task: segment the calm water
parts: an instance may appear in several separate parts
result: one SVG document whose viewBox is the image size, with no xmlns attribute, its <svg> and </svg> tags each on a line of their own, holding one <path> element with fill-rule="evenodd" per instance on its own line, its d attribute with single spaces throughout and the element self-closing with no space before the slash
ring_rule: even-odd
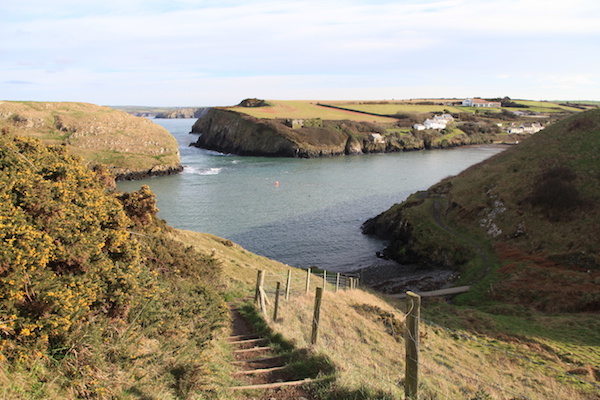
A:
<svg viewBox="0 0 600 400">
<path fill-rule="evenodd" d="M 184 172 L 175 176 L 153 178 L 142 181 L 120 182 L 119 189 L 127 191 L 137 190 L 143 184 L 148 184 L 157 196 L 160 217 L 166 220 L 173 227 L 215 234 L 230 239 L 251 251 L 297 267 L 317 266 L 334 271 L 347 271 L 371 265 L 378 262 L 374 254 L 385 246 L 384 242 L 361 234 L 360 227 L 364 221 L 386 210 L 394 204 L 402 201 L 415 191 L 423 190 L 447 176 L 454 175 L 468 167 L 501 151 L 503 147 L 479 146 L 458 149 L 313 159 L 293 159 L 232 156 L 190 147 L 197 137 L 188 133 L 196 119 L 154 120 L 169 130 L 179 141 Z"/>
</svg>

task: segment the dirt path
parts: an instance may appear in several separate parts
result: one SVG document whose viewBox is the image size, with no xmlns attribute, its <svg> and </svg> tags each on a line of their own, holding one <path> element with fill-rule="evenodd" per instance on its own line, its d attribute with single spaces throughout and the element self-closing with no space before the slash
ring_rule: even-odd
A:
<svg viewBox="0 0 600 400">
<path fill-rule="evenodd" d="M 232 326 L 231 335 L 227 340 L 232 344 L 234 359 L 233 363 L 239 370 L 233 375 L 238 385 L 232 388 L 245 399 L 260 400 L 310 400 L 314 398 L 302 384 L 306 382 L 293 376 L 286 370 L 289 356 L 285 354 L 276 354 L 270 346 L 269 340 L 259 335 L 243 317 L 234 302 L 229 304 Z"/>
</svg>

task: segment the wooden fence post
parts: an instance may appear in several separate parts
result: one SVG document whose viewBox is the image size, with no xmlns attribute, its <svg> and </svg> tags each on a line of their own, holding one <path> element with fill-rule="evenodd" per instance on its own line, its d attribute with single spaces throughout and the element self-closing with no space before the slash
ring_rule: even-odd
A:
<svg viewBox="0 0 600 400">
<path fill-rule="evenodd" d="M 288 299 L 289 301 L 291 283 L 291 279 L 292 271 L 290 270 L 288 270 L 287 280 L 286 284 L 285 297 L 286 302 Z"/>
<path fill-rule="evenodd" d="M 277 322 L 278 316 L 279 300 L 280 296 L 280 291 L 281 283 L 279 282 L 278 281 L 276 287 L 275 300 L 273 317 L 273 321 L 276 322 Z"/>
<path fill-rule="evenodd" d="M 405 332 L 406 354 L 405 383 L 405 399 L 418 400 L 418 384 L 419 332 L 418 327 L 420 319 L 420 313 L 421 297 L 413 292 L 407 291 L 407 298 L 406 328 Z"/>
<path fill-rule="evenodd" d="M 312 345 L 315 345 L 317 340 L 320 312 L 321 304 L 322 300 L 323 288 L 317 286 L 316 291 L 314 310 L 312 325 L 311 342 Z"/>
<path fill-rule="evenodd" d="M 323 290 L 326 290 L 327 280 L 327 271 L 325 270 L 323 270 Z"/>
<path fill-rule="evenodd" d="M 259 308 L 264 317 L 266 318 L 267 314 L 266 301 L 267 303 L 268 299 L 266 293 L 262 287 L 261 287 L 259 291 Z"/>
<path fill-rule="evenodd" d="M 264 283 L 264 270 L 260 270 L 258 271 L 257 280 L 254 301 L 256 304 L 259 300 L 260 296 L 260 290 L 262 287 Z"/>
<path fill-rule="evenodd" d="M 311 268 L 310 266 L 307 270 L 306 283 L 306 294 L 308 294 L 310 289 L 310 282 Z"/>
<path fill-rule="evenodd" d="M 338 292 L 339 291 L 340 279 L 340 273 L 338 272 L 336 276 L 336 283 L 335 292 Z"/>
</svg>

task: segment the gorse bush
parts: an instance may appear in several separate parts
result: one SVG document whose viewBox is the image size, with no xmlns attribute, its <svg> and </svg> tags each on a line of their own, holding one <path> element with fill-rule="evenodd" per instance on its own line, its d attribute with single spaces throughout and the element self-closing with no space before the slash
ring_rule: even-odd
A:
<svg viewBox="0 0 600 400">
<path fill-rule="evenodd" d="M 141 260 L 138 246 L 127 231 L 129 221 L 118 200 L 105 194 L 105 188 L 75 159 L 67 157 L 61 148 L 48 148 L 31 139 L 2 137 L 2 147 L 0 151 L 0 235 L 2 239 L 0 250 L 0 300 L 3 305 L 5 338 L 3 349 L 10 358 L 24 355 L 17 349 L 37 343 L 39 350 L 44 351 L 50 346 L 62 346 L 66 335 L 74 323 L 94 312 L 102 312 L 111 317 L 126 317 L 131 298 L 142 294 Z"/>
<path fill-rule="evenodd" d="M 37 394 L 30 392 L 30 398 L 62 397 L 67 398 L 114 398 L 126 393 L 134 393 L 132 398 L 144 397 L 143 393 L 161 392 L 161 398 L 188 398 L 196 391 L 204 389 L 210 377 L 204 352 L 214 332 L 224 322 L 223 300 L 217 290 L 219 265 L 215 260 L 169 238 L 170 228 L 156 217 L 155 197 L 147 186 L 134 193 L 117 195 L 106 188 L 103 174 L 97 175 L 75 158 L 68 155 L 63 147 L 46 147 L 34 139 L 14 137 L 6 132 L 0 136 L 0 311 L 0 359 L 4 366 L 0 377 L 16 383 L 6 389 L 5 394 L 28 392 L 35 382 L 54 382 L 42 386 Z M 25 380 L 7 378 L 6 373 L 21 377 Z"/>
</svg>

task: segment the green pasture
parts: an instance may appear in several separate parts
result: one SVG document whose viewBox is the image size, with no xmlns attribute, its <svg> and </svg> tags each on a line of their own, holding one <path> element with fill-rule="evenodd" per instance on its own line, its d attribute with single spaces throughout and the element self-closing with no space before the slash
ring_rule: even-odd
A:
<svg viewBox="0 0 600 400">
<path fill-rule="evenodd" d="M 250 115 L 256 118 L 265 118 L 269 119 L 282 118 L 320 118 L 326 120 L 338 120 L 347 119 L 355 121 L 367 121 L 379 123 L 393 123 L 396 119 L 372 115 L 362 114 L 363 112 L 382 115 L 411 114 L 440 113 L 481 113 L 485 112 L 500 113 L 503 108 L 484 108 L 437 105 L 412 104 L 404 102 L 374 103 L 362 103 L 355 101 L 341 102 L 321 102 L 325 104 L 331 104 L 349 110 L 359 111 L 360 113 L 320 106 L 319 101 L 303 100 L 268 100 L 269 106 L 251 108 L 234 106 L 227 109 Z M 507 109 L 513 111 L 519 110 L 545 113 L 580 112 L 581 110 L 574 107 L 563 106 L 555 102 L 519 100 L 514 101 L 529 108 L 520 108 L 516 107 Z"/>
<path fill-rule="evenodd" d="M 465 112 L 465 108 L 460 107 L 437 105 L 422 105 L 402 103 L 389 103 L 387 104 L 336 104 L 337 106 L 349 109 L 366 112 L 385 115 L 406 114 L 414 114 L 436 112 L 445 112 L 456 113 Z"/>
<path fill-rule="evenodd" d="M 561 105 L 555 102 L 541 101 L 518 100 L 514 100 L 516 103 L 525 105 L 530 108 L 510 108 L 510 110 L 515 110 L 530 111 L 542 113 L 547 113 L 566 112 L 564 111 L 573 112 L 581 112 L 581 109 Z"/>
<path fill-rule="evenodd" d="M 282 118 L 295 118 L 299 119 L 312 118 L 320 118 L 324 120 L 340 120 L 367 121 L 381 123 L 394 123 L 396 120 L 392 118 L 374 116 L 329 108 L 317 105 L 317 101 L 294 101 L 268 100 L 269 106 L 265 107 L 228 107 L 228 109 L 258 118 L 265 118 L 269 119 Z"/>
</svg>

